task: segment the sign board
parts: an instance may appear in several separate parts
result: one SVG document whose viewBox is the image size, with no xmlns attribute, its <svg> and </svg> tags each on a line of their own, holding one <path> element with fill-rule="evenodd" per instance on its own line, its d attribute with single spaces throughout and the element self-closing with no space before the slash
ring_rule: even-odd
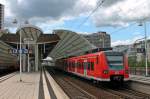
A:
<svg viewBox="0 0 150 99">
<path fill-rule="evenodd" d="M 145 53 L 145 48 L 137 48 L 137 53 Z"/>
<path fill-rule="evenodd" d="M 15 54 L 19 54 L 20 53 L 25 54 L 32 53 L 32 50 L 30 48 L 29 50 L 24 48 L 20 49 L 22 50 L 18 49 L 8 49 L 8 53 Z"/>
</svg>

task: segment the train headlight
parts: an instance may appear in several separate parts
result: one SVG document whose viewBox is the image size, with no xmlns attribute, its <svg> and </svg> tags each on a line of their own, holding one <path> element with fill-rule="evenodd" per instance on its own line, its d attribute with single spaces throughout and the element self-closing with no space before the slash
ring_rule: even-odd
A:
<svg viewBox="0 0 150 99">
<path fill-rule="evenodd" d="M 103 72 L 104 74 L 108 74 L 110 72 L 108 70 L 104 70 Z"/>
<path fill-rule="evenodd" d="M 125 73 L 128 74 L 130 72 L 127 70 L 125 70 Z"/>
</svg>

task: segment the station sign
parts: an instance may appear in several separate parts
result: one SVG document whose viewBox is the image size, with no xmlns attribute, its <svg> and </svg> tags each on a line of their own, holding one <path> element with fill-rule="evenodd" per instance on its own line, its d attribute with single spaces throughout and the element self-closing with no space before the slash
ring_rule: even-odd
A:
<svg viewBox="0 0 150 99">
<path fill-rule="evenodd" d="M 145 48 L 137 48 L 137 53 L 145 53 Z"/>
<path fill-rule="evenodd" d="M 8 49 L 8 53 L 15 54 L 20 54 L 18 53 L 24 54 L 28 54 L 32 53 L 32 50 L 30 48 L 29 50 L 24 48 L 20 49 L 22 50 L 18 49 Z"/>
</svg>

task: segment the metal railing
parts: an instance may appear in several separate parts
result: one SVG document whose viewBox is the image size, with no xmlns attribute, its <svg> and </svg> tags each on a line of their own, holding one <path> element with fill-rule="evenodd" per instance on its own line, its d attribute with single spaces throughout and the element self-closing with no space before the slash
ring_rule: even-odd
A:
<svg viewBox="0 0 150 99">
<path fill-rule="evenodd" d="M 146 74 L 145 75 L 146 70 L 145 72 L 145 67 L 130 67 L 129 70 L 130 74 L 134 75 L 138 75 L 145 76 Z M 147 71 L 148 69 L 148 74 L 150 77 L 150 67 L 148 67 Z"/>
</svg>

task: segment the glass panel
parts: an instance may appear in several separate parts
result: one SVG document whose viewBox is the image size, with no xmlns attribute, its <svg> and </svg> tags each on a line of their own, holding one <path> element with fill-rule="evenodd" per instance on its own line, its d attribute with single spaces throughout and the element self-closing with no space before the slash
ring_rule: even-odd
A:
<svg viewBox="0 0 150 99">
<path fill-rule="evenodd" d="M 94 68 L 94 62 L 91 62 L 91 69 L 93 72 Z"/>
<path fill-rule="evenodd" d="M 88 62 L 88 70 L 90 70 L 90 62 Z"/>
<path fill-rule="evenodd" d="M 123 63 L 123 56 L 107 56 L 107 60 L 109 65 L 109 68 L 113 70 L 122 70 L 124 68 Z"/>
</svg>

